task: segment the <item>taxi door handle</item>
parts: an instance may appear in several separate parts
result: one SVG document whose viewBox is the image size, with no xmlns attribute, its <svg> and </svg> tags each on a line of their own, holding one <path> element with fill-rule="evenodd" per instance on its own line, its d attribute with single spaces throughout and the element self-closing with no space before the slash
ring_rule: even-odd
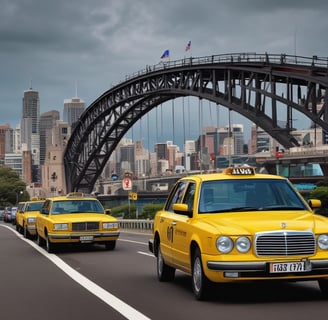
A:
<svg viewBox="0 0 328 320">
<path fill-rule="evenodd" d="M 176 226 L 177 224 L 176 220 L 175 222 L 174 220 L 172 223 L 172 226 Z"/>
</svg>

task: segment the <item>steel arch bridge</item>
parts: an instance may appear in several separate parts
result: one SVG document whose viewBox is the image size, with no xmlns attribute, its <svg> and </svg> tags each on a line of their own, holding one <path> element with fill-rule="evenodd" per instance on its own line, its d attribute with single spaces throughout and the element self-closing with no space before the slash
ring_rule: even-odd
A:
<svg viewBox="0 0 328 320">
<path fill-rule="evenodd" d="M 163 62 L 145 69 L 128 77 L 122 82 L 108 90 L 90 105 L 81 116 L 68 142 L 64 155 L 64 163 L 67 191 L 80 191 L 91 192 L 97 179 L 118 143 L 136 122 L 155 107 L 167 101 L 178 97 L 193 96 L 208 100 L 228 108 L 242 115 L 260 127 L 286 148 L 297 146 L 297 142 L 291 134 L 293 121 L 292 114 L 293 110 L 298 110 L 328 133 L 328 109 L 327 105 L 328 85 L 328 59 L 315 56 L 311 57 L 294 56 L 283 54 L 234 53 L 201 57 L 192 57 L 174 61 Z M 282 116 L 284 125 L 280 125 Z"/>
</svg>

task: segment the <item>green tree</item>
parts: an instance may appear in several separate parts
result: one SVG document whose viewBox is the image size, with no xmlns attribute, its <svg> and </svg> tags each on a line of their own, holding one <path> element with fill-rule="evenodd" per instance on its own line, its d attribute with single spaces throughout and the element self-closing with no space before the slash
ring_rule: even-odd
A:
<svg viewBox="0 0 328 320">
<path fill-rule="evenodd" d="M 321 201 L 321 208 L 317 209 L 316 212 L 317 213 L 322 214 L 326 216 L 328 215 L 328 186 L 326 185 L 321 185 L 323 186 L 318 186 L 318 187 L 311 191 L 310 196 L 311 199 L 317 199 Z"/>
<path fill-rule="evenodd" d="M 6 167 L 0 167 L 0 206 L 12 206 L 16 205 L 18 201 L 24 201 L 29 200 L 29 195 L 26 189 L 26 184 L 21 180 L 19 176 L 15 171 L 10 168 Z"/>
</svg>

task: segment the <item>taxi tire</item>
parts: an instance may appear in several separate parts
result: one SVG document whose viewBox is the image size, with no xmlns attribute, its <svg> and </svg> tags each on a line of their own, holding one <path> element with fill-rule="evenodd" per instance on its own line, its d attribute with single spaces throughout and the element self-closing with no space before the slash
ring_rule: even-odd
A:
<svg viewBox="0 0 328 320">
<path fill-rule="evenodd" d="M 56 245 L 50 241 L 48 235 L 46 238 L 46 251 L 49 253 L 53 253 L 57 250 L 55 250 Z"/>
<path fill-rule="evenodd" d="M 23 234 L 23 229 L 22 228 L 18 223 L 16 226 L 18 225 L 17 229 L 16 227 L 17 231 L 21 234 Z"/>
<path fill-rule="evenodd" d="M 31 237 L 27 229 L 27 226 L 25 225 L 24 224 L 23 233 L 24 238 L 28 239 L 32 238 Z"/>
<path fill-rule="evenodd" d="M 114 250 L 116 246 L 116 241 L 107 241 L 105 244 L 105 249 L 108 250 Z"/>
<path fill-rule="evenodd" d="M 209 297 L 210 291 L 210 282 L 205 275 L 203 271 L 201 256 L 201 254 L 199 248 L 196 248 L 194 254 L 193 253 L 192 266 L 192 288 L 196 299 L 199 300 L 205 300 Z"/>
<path fill-rule="evenodd" d="M 158 247 L 157 258 L 157 272 L 158 280 L 161 282 L 166 282 L 173 281 L 175 277 L 175 268 L 173 268 L 169 266 L 165 263 L 161 252 L 160 245 L 159 243 Z"/>
<path fill-rule="evenodd" d="M 37 233 L 36 238 L 37 236 L 36 240 L 37 239 L 36 241 L 38 245 L 38 246 L 42 247 L 43 246 L 45 242 L 43 238 Z"/>
<path fill-rule="evenodd" d="M 319 280 L 318 281 L 319 287 L 321 291 L 324 295 L 328 296 L 328 279 L 321 279 Z"/>
</svg>

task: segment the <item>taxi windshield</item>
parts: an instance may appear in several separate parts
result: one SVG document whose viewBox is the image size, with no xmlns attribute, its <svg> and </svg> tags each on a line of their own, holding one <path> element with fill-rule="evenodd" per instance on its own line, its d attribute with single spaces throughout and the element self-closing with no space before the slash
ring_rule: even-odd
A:
<svg viewBox="0 0 328 320">
<path fill-rule="evenodd" d="M 104 210 L 102 206 L 98 201 L 94 200 L 61 200 L 57 201 L 53 202 L 52 210 L 52 214 L 55 215 L 59 214 L 78 213 L 98 213 L 103 214 Z"/>
<path fill-rule="evenodd" d="M 32 202 L 27 205 L 29 206 L 27 206 L 25 211 L 29 212 L 30 211 L 39 211 L 41 208 L 43 204 L 43 202 Z"/>
<path fill-rule="evenodd" d="M 270 179 L 237 179 L 235 180 L 216 180 L 203 182 L 201 186 L 199 201 L 199 213 L 210 213 L 223 212 L 244 211 L 267 210 L 307 210 L 306 206 L 292 186 L 286 180 Z"/>
</svg>

